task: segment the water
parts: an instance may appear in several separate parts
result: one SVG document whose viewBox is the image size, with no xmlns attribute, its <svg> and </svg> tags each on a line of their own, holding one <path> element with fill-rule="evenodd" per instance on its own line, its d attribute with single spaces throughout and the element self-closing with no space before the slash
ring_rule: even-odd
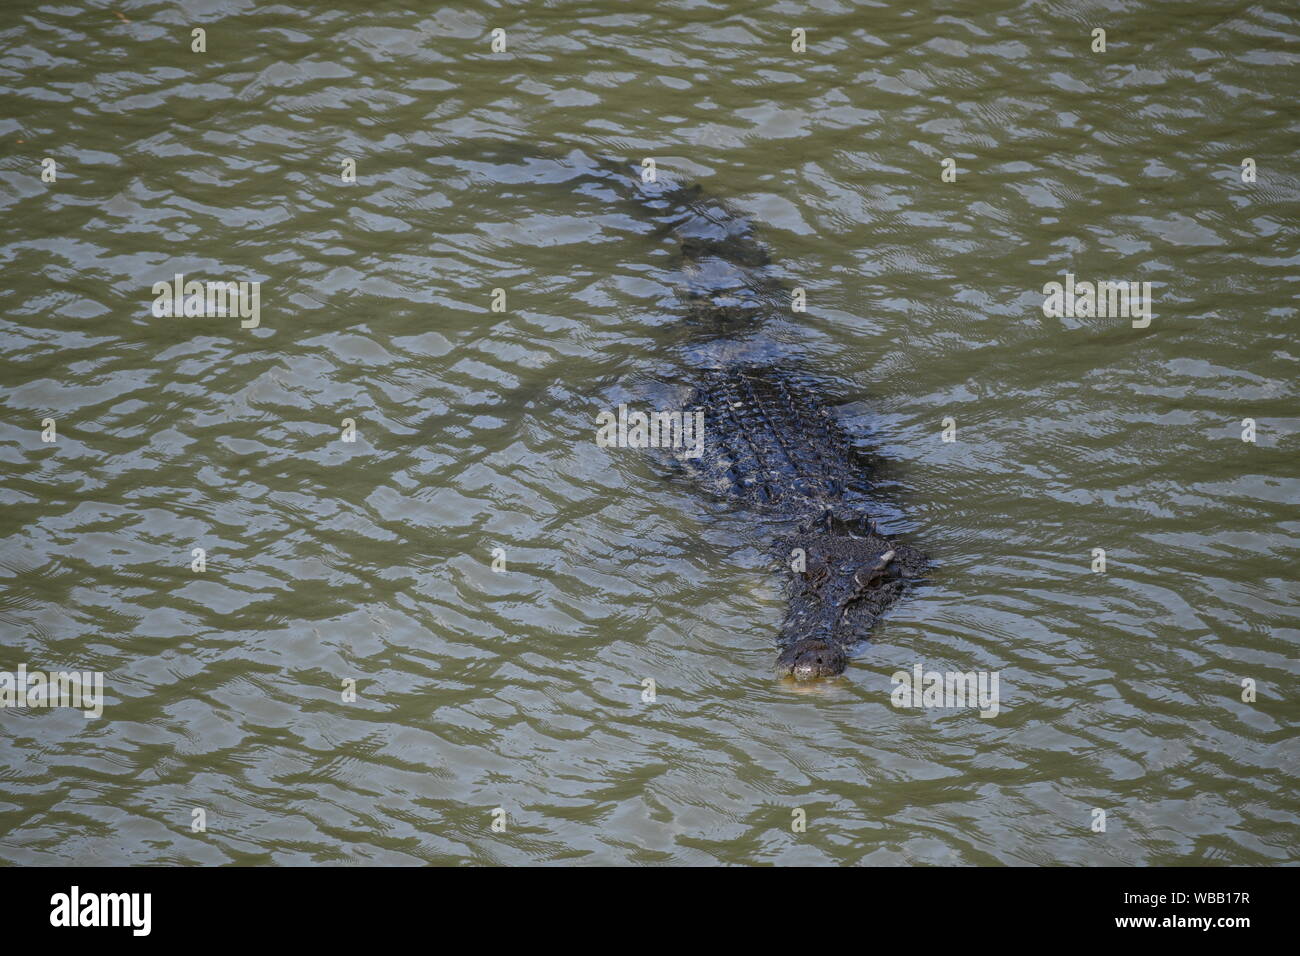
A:
<svg viewBox="0 0 1300 956">
<path fill-rule="evenodd" d="M 725 15 L 705 3 L 466 5 L 417 14 L 396 3 L 258 8 L 250 3 L 19 6 L 0 32 L 4 137 L 0 565 L 4 668 L 102 670 L 107 704 L 100 720 L 69 710 L 0 710 L 0 860 L 16 863 L 615 863 L 1265 864 L 1297 861 L 1297 287 L 1296 16 L 1270 4 L 853 5 L 828 1 L 800 9 L 776 2 Z M 744 516 L 665 476 L 642 454 L 595 447 L 594 414 L 661 381 L 681 328 L 673 247 L 627 204 L 544 180 L 545 161 L 572 151 L 656 163 L 751 215 L 784 275 L 808 290 L 809 311 L 786 322 L 788 344 L 852 394 L 844 416 L 878 453 L 892 526 L 936 557 L 933 577 L 894 610 L 844 677 L 807 691 L 770 676 L 783 598 Z M 894 709 L 890 675 L 914 667 L 999 673 L 1000 714 Z M 152 284 L 175 275 L 262 282 L 258 328 L 228 318 L 154 318 Z M 1152 282 L 1154 320 L 1044 317 L 1042 288 L 1065 275 Z M 808 53 L 790 52 L 791 28 L 808 29 Z M 192 26 L 206 27 L 206 53 L 190 52 Z M 506 28 L 507 53 L 489 51 L 494 26 Z M 507 290 L 507 312 L 490 312 L 492 289 Z"/>
</svg>

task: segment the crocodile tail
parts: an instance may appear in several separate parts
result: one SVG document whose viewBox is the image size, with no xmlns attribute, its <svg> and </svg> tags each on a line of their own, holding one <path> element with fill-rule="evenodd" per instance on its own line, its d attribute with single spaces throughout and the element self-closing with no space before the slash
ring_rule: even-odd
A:
<svg viewBox="0 0 1300 956">
<path fill-rule="evenodd" d="M 673 264 L 682 275 L 680 295 L 690 318 L 721 330 L 752 322 L 759 311 L 771 311 L 789 302 L 787 289 L 777 278 L 766 248 L 758 239 L 750 219 L 708 193 L 697 184 L 687 183 L 657 164 L 652 171 L 643 162 L 594 156 L 577 147 L 563 153 L 562 148 L 494 141 L 442 152 L 436 161 L 473 172 L 476 167 L 490 168 L 492 180 L 547 184 L 621 203 L 641 220 L 651 223 L 650 236 L 674 243 Z"/>
<path fill-rule="evenodd" d="M 716 322 L 720 319 L 751 318 L 756 310 L 771 310 L 785 294 L 765 245 L 758 239 L 752 220 L 706 192 L 700 185 L 683 183 L 655 168 L 652 179 L 643 165 L 594 160 L 577 151 L 569 158 L 589 161 L 614 188 L 634 199 L 658 225 L 657 234 L 668 237 L 678 245 L 676 263 L 684 278 L 683 299 L 692 317 Z"/>
<path fill-rule="evenodd" d="M 591 155 L 577 148 L 552 163 L 549 172 L 539 168 L 537 174 L 567 181 L 575 190 L 601 192 L 626 202 L 655 225 L 652 234 L 675 244 L 674 264 L 683 276 L 681 297 L 691 318 L 722 331 L 753 320 L 757 311 L 770 311 L 789 295 L 777 277 L 767 249 L 757 236 L 751 220 L 694 183 L 687 183 L 665 169 L 642 162 L 623 161 Z"/>
</svg>

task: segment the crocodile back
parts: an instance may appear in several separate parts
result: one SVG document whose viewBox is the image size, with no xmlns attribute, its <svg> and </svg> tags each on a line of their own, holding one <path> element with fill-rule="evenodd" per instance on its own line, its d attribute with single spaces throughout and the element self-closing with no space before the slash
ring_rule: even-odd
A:
<svg viewBox="0 0 1300 956">
<path fill-rule="evenodd" d="M 703 454 L 691 464 L 709 486 L 759 509 L 801 518 L 854 503 L 869 491 L 866 463 L 828 406 L 793 373 L 773 366 L 736 365 L 705 371 L 687 406 L 705 411 L 705 438 Z"/>
</svg>

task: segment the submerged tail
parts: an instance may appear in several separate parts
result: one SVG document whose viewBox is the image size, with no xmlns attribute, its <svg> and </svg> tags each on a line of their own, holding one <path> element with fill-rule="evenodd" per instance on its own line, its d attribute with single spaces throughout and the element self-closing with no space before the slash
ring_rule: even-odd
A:
<svg viewBox="0 0 1300 956">
<path fill-rule="evenodd" d="M 692 319 L 728 324 L 736 320 L 754 321 L 763 312 L 775 308 L 785 293 L 766 247 L 760 242 L 750 219 L 707 192 L 697 184 L 684 184 L 656 169 L 631 164 L 594 159 L 576 150 L 565 159 L 635 201 L 659 226 L 659 232 L 679 244 L 678 266 L 685 279 L 682 298 Z"/>
<path fill-rule="evenodd" d="M 672 241 L 678 246 L 674 261 L 683 276 L 681 297 L 689 318 L 712 326 L 754 323 L 762 315 L 788 303 L 788 293 L 748 217 L 708 194 L 697 184 L 686 184 L 675 175 L 648 164 L 604 158 L 574 148 L 566 154 L 538 155 L 537 146 L 495 144 L 474 149 L 472 156 L 439 158 L 463 168 L 491 167 L 493 180 L 554 185 L 623 204 L 639 218 L 655 224 L 652 234 Z"/>
</svg>

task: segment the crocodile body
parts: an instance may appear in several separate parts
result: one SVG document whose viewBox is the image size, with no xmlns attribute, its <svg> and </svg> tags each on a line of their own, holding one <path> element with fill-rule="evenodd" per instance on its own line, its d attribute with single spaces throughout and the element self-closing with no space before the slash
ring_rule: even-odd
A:
<svg viewBox="0 0 1300 956">
<path fill-rule="evenodd" d="M 753 507 L 796 515 L 812 515 L 856 501 L 861 501 L 867 491 L 865 465 L 828 407 L 820 402 L 817 393 L 800 378 L 779 367 L 739 363 L 704 371 L 688 403 L 704 410 L 708 426 L 705 452 L 695 467 L 702 479 Z"/>
<path fill-rule="evenodd" d="M 926 556 L 910 546 L 878 532 L 870 515 L 868 466 L 828 405 L 820 401 L 814 386 L 782 367 L 733 364 L 704 371 L 687 405 L 705 410 L 705 452 L 691 467 L 704 487 L 772 517 L 802 524 L 798 531 L 774 541 L 773 551 L 787 573 L 788 610 L 778 639 L 777 671 L 800 680 L 842 673 L 854 646 L 866 640 L 880 615 L 902 595 L 906 582 L 924 572 Z"/>
<path fill-rule="evenodd" d="M 761 344 L 766 324 L 790 314 L 790 294 L 749 221 L 695 186 L 683 187 L 647 182 L 640 169 L 596 160 L 574 150 L 561 169 L 547 168 L 535 174 L 540 181 L 565 182 L 586 192 L 628 202 L 651 221 L 647 235 L 673 242 L 672 262 L 681 268 L 685 331 L 691 340 L 680 349 L 686 395 L 682 411 L 704 411 L 704 447 L 698 459 L 682 462 L 706 491 L 731 499 L 775 529 L 770 550 L 785 574 L 788 608 L 778 638 L 777 672 L 801 680 L 842 673 L 853 648 L 868 637 L 877 620 L 927 567 L 925 554 L 877 530 L 873 522 L 869 467 L 835 413 L 827 385 L 778 348 Z"/>
<path fill-rule="evenodd" d="M 729 350 L 715 347 L 704 354 L 714 357 L 697 370 L 685 408 L 705 411 L 704 453 L 689 466 L 703 487 L 798 530 L 778 536 L 771 550 L 786 574 L 787 612 L 778 637 L 777 672 L 801 680 L 838 674 L 845 669 L 852 648 L 867 639 L 878 618 L 903 595 L 907 582 L 923 574 L 927 562 L 924 553 L 878 531 L 872 519 L 870 468 L 825 397 L 829 389 L 794 363 L 776 364 L 745 357 L 722 358 Z M 671 230 L 680 240 L 689 315 L 720 339 L 750 336 L 788 294 L 772 276 L 768 252 L 757 242 L 749 222 L 695 190 L 681 190 L 659 198 Z"/>
</svg>

